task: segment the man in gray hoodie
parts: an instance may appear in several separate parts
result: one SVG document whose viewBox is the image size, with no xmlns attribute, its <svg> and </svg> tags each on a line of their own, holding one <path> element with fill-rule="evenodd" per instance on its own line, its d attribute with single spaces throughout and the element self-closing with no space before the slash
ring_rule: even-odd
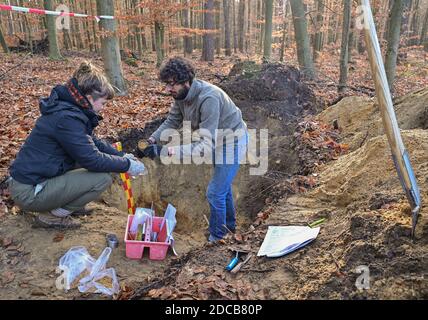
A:
<svg viewBox="0 0 428 320">
<path fill-rule="evenodd" d="M 160 156 L 175 156 L 180 158 L 202 156 L 210 158 L 214 166 L 214 174 L 208 186 L 206 194 L 210 209 L 209 241 L 215 241 L 221 239 L 227 233 L 228 229 L 234 232 L 236 227 L 236 215 L 232 192 L 232 183 L 239 169 L 240 164 L 245 156 L 248 142 L 248 135 L 245 122 L 243 121 L 241 111 L 224 91 L 218 87 L 207 82 L 195 78 L 195 69 L 189 60 L 178 57 L 169 59 L 160 69 L 160 78 L 166 85 L 166 89 L 175 100 L 167 118 L 148 140 L 149 146 L 141 151 L 141 155 L 153 158 Z M 192 131 L 199 133 L 199 139 L 191 144 L 167 147 L 162 147 L 156 143 L 167 140 L 166 134 L 161 134 L 167 129 L 179 129 L 185 121 L 189 121 Z"/>
</svg>

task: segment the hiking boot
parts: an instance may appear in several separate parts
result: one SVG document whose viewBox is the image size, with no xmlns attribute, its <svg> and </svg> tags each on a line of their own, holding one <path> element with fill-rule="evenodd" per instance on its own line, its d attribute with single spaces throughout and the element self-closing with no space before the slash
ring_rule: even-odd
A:
<svg viewBox="0 0 428 320">
<path fill-rule="evenodd" d="M 50 228 L 69 229 L 73 229 L 81 227 L 81 223 L 75 219 L 74 220 L 71 216 L 67 216 L 63 218 L 57 217 L 53 215 L 50 213 L 40 213 L 34 218 L 33 223 L 33 228 Z"/>
<path fill-rule="evenodd" d="M 94 211 L 94 209 L 90 209 L 86 207 L 84 207 L 78 210 L 74 211 L 73 211 L 71 215 L 74 216 L 78 216 L 91 215 Z"/>
<path fill-rule="evenodd" d="M 218 238 L 210 234 L 208 238 L 208 242 L 210 243 L 214 243 L 222 239 L 223 238 Z"/>
</svg>

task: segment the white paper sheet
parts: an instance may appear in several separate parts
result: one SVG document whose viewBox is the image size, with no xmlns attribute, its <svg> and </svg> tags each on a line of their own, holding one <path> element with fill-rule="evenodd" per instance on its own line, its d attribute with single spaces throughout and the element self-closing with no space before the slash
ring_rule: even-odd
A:
<svg viewBox="0 0 428 320">
<path fill-rule="evenodd" d="M 314 240 L 318 235 L 320 228 L 312 228 L 305 226 L 269 226 L 268 231 L 257 255 L 257 256 L 278 257 L 289 253 L 296 250 L 301 247 L 304 246 Z"/>
</svg>

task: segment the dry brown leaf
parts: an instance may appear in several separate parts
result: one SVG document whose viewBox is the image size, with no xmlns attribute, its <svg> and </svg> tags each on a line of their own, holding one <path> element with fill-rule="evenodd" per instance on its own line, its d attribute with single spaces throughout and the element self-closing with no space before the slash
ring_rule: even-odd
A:
<svg viewBox="0 0 428 320">
<path fill-rule="evenodd" d="M 2 282 L 3 284 L 7 284 L 11 282 L 15 279 L 15 273 L 11 271 L 4 271 L 2 274 Z"/>
<path fill-rule="evenodd" d="M 166 288 L 162 294 L 161 293 L 160 298 L 165 300 L 171 297 L 173 294 L 172 290 L 170 288 Z"/>
<path fill-rule="evenodd" d="M 8 247 L 9 246 L 13 243 L 13 239 L 11 238 L 4 238 L 2 242 L 2 246 L 4 247 Z"/>
<path fill-rule="evenodd" d="M 149 291 L 147 295 L 150 297 L 154 298 L 158 298 L 165 292 L 166 288 L 161 288 L 159 289 L 152 289 Z"/>
<path fill-rule="evenodd" d="M 242 241 L 243 243 L 243 239 L 242 234 L 238 233 L 237 232 L 234 236 L 234 237 L 236 241 L 241 243 Z"/>
<path fill-rule="evenodd" d="M 54 242 L 61 242 L 63 240 L 65 235 L 63 234 L 65 233 L 58 233 L 54 236 L 53 241 Z"/>
<path fill-rule="evenodd" d="M 207 269 L 207 267 L 205 266 L 201 266 L 193 270 L 193 274 L 196 274 L 205 272 Z"/>
</svg>

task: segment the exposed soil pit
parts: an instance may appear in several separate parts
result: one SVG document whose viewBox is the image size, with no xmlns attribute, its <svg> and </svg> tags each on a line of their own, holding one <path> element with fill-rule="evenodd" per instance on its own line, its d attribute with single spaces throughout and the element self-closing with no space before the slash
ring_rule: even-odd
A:
<svg viewBox="0 0 428 320">
<path fill-rule="evenodd" d="M 428 224 L 426 206 L 422 209 L 414 241 L 410 240 L 411 218 L 408 204 L 396 174 L 390 154 L 388 142 L 381 129 L 369 133 L 372 137 L 362 142 L 360 135 L 352 135 L 345 122 L 339 120 L 344 140 L 352 151 L 316 168 L 317 184 L 313 189 L 291 195 L 287 193 L 275 204 L 268 204 L 258 215 L 258 219 L 248 228 L 216 245 L 207 245 L 195 252 L 190 252 L 170 265 L 158 282 L 139 288 L 130 298 L 183 299 L 393 299 L 426 299 L 428 295 L 428 284 L 426 280 L 428 242 L 427 238 Z M 249 250 L 255 256 L 263 240 L 268 225 L 303 225 L 324 216 L 328 220 L 322 225 L 320 234 L 314 243 L 284 257 L 273 259 L 254 257 L 236 275 L 223 271 L 233 255 L 232 248 Z M 427 174 L 428 134 L 426 130 L 416 129 L 402 131 L 404 142 L 409 152 L 423 198 L 428 195 Z M 360 108 L 339 110 L 335 105 L 319 116 L 323 120 L 348 118 L 361 126 L 374 127 L 373 121 L 378 122 L 379 113 L 369 101 Z M 415 107 L 426 105 L 427 90 L 401 98 L 396 108 L 401 111 L 402 104 Z M 355 269 L 362 265 L 368 266 L 370 271 L 370 290 L 358 290 L 355 283 L 360 274 Z M 374 120 L 359 124 L 354 114 L 366 109 Z M 409 117 L 407 122 L 399 118 L 403 116 L 398 112 L 399 119 L 404 127 L 412 125 L 413 118 Z"/>
<path fill-rule="evenodd" d="M 265 190 L 272 183 L 272 173 L 278 173 L 282 177 L 289 177 L 302 172 L 301 163 L 294 147 L 294 132 L 300 121 L 307 115 L 315 114 L 318 109 L 316 98 L 310 88 L 301 81 L 300 74 L 297 69 L 280 64 L 257 65 L 252 63 L 243 63 L 234 67 L 228 80 L 221 85 L 241 109 L 249 129 L 257 129 L 256 138 L 259 139 L 259 129 L 269 129 L 269 155 L 268 174 L 261 176 L 249 176 L 249 169 L 258 165 L 251 163 L 243 166 L 234 182 L 234 196 L 236 201 L 238 222 L 245 227 L 264 206 L 269 194 Z M 176 232 L 193 233 L 195 228 L 202 229 L 207 227 L 204 215 L 209 218 L 209 209 L 205 196 L 206 188 L 212 174 L 212 167 L 208 165 L 164 165 L 159 161 L 143 159 L 149 173 L 147 176 L 140 177 L 132 181 L 134 195 L 137 206 L 149 207 L 153 203 L 158 212 L 163 212 L 169 202 L 177 208 L 178 225 Z M 134 152 L 139 140 L 146 139 L 165 119 L 158 119 L 139 129 L 127 129 L 110 138 L 110 142 L 121 141 L 126 152 Z M 103 199 L 111 205 L 126 211 L 126 200 L 117 182 Z M 249 68 L 252 76 L 248 76 Z"/>
</svg>

